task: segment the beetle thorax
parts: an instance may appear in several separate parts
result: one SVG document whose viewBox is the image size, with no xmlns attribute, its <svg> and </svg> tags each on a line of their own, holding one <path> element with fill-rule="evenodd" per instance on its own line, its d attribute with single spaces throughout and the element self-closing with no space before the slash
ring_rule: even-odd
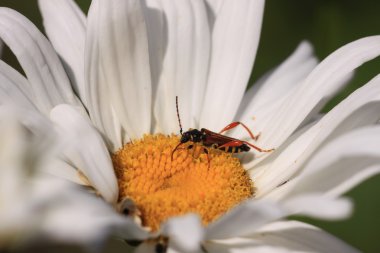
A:
<svg viewBox="0 0 380 253">
<path fill-rule="evenodd" d="M 205 137 L 205 134 L 201 131 L 197 129 L 192 129 L 188 131 L 183 133 L 181 139 L 181 143 L 185 143 L 189 141 L 196 142 L 200 142 L 204 141 Z"/>
</svg>

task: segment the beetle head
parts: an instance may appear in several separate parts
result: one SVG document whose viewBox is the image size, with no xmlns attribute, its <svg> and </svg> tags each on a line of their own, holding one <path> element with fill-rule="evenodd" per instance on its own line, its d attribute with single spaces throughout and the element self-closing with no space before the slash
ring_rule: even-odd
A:
<svg viewBox="0 0 380 253">
<path fill-rule="evenodd" d="M 188 132 L 184 132 L 181 137 L 180 141 L 181 143 L 185 143 L 191 140 L 191 134 Z"/>
</svg>

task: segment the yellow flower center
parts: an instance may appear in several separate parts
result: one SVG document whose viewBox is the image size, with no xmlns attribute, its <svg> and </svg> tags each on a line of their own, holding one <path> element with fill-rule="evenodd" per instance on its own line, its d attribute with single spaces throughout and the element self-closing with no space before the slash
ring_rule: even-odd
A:
<svg viewBox="0 0 380 253">
<path fill-rule="evenodd" d="M 169 136 L 159 135 L 145 135 L 143 139 L 137 140 L 127 144 L 113 155 L 113 163 L 118 178 L 119 190 L 119 200 L 132 199 L 141 215 L 142 224 L 154 231 L 158 230 L 161 223 L 171 217 L 185 214 L 191 212 L 199 214 L 204 225 L 208 224 L 242 201 L 252 196 L 254 192 L 252 182 L 238 159 L 223 151 L 210 148 L 208 158 L 201 144 L 187 143 L 183 145 L 172 156 L 172 152 L 180 140 L 176 135 Z M 189 147 L 190 144 L 195 147 Z"/>
</svg>

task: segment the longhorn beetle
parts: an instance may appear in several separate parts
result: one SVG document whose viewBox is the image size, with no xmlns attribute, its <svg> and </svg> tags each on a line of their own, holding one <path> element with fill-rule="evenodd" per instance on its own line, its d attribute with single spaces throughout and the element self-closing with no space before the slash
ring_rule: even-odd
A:
<svg viewBox="0 0 380 253">
<path fill-rule="evenodd" d="M 195 129 L 191 129 L 185 132 L 183 132 L 180 118 L 179 114 L 178 103 L 178 96 L 176 96 L 176 104 L 177 116 L 179 124 L 181 137 L 180 142 L 175 148 L 172 152 L 172 159 L 175 151 L 182 145 L 190 141 L 194 143 L 201 143 L 204 151 L 207 155 L 208 161 L 210 163 L 208 152 L 208 147 L 222 150 L 229 153 L 233 153 L 248 152 L 252 148 L 253 148 L 260 152 L 270 152 L 275 149 L 266 150 L 256 146 L 248 142 L 223 135 L 222 133 L 236 127 L 240 125 L 245 129 L 253 140 L 257 140 L 260 135 L 254 136 L 253 134 L 247 126 L 240 122 L 233 122 L 228 125 L 222 129 L 218 134 L 202 127 L 201 130 Z M 189 149 L 193 147 L 193 145 L 189 145 Z"/>
</svg>

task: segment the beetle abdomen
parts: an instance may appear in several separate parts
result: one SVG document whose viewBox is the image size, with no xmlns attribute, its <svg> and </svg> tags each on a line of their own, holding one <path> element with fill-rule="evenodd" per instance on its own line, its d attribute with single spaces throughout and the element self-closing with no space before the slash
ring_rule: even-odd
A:
<svg viewBox="0 0 380 253">
<path fill-rule="evenodd" d="M 220 147 L 219 149 L 229 153 L 236 153 L 247 152 L 251 149 L 250 148 L 248 145 L 244 144 L 243 144 L 239 146 L 230 147 L 232 146 Z"/>
</svg>

